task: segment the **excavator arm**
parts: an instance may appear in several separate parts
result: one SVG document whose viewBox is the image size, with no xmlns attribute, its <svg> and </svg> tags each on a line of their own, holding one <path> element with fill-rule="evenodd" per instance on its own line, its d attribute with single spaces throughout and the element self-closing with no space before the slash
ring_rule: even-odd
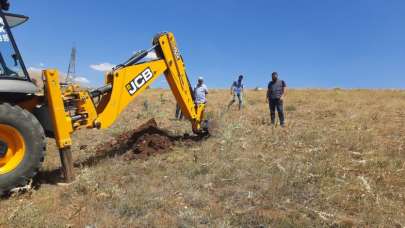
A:
<svg viewBox="0 0 405 228">
<path fill-rule="evenodd" d="M 45 84 L 45 89 L 48 102 L 49 110 L 53 124 L 53 129 L 57 145 L 60 149 L 69 148 L 71 145 L 71 133 L 80 128 L 97 128 L 101 129 L 110 127 L 122 112 L 136 97 L 144 92 L 160 75 L 164 74 L 172 92 L 184 115 L 191 123 L 193 132 L 198 133 L 204 132 L 201 125 L 203 119 L 204 105 L 195 105 L 191 86 L 185 70 L 185 66 L 183 60 L 177 47 L 175 39 L 172 33 L 163 33 L 157 35 L 153 41 L 153 48 L 157 55 L 157 59 L 144 62 L 139 62 L 146 56 L 149 51 L 143 51 L 136 54 L 123 64 L 119 65 L 106 75 L 106 85 L 93 91 L 84 90 L 76 85 L 70 85 L 61 90 L 58 72 L 55 70 L 46 70 L 43 72 Z"/>
</svg>

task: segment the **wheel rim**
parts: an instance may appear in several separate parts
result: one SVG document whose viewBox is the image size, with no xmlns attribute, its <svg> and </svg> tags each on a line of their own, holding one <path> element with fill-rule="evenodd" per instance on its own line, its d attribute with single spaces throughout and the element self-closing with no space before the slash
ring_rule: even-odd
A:
<svg viewBox="0 0 405 228">
<path fill-rule="evenodd" d="M 0 158 L 0 175 L 6 174 L 12 171 L 19 166 L 23 159 L 25 154 L 26 148 L 25 142 L 23 137 L 19 131 L 15 128 L 4 124 L 0 124 L 0 146 L 4 153 Z"/>
</svg>

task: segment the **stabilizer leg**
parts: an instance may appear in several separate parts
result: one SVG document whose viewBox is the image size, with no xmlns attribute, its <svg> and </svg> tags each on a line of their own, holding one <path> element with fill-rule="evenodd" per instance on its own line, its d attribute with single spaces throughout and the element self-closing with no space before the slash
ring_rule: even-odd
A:
<svg viewBox="0 0 405 228">
<path fill-rule="evenodd" d="M 67 147 L 59 150 L 62 167 L 62 172 L 66 183 L 70 183 L 74 181 L 75 179 L 75 177 L 73 163 L 71 148 L 69 147 Z"/>
</svg>

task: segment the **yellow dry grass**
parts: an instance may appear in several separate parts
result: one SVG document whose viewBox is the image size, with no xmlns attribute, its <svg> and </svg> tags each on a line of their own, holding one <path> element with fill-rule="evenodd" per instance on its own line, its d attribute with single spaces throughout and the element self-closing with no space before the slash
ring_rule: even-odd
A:
<svg viewBox="0 0 405 228">
<path fill-rule="evenodd" d="M 56 186 L 52 180 L 53 171 L 59 166 L 58 156 L 52 141 L 50 140 L 45 166 L 38 182 L 43 182 L 38 188 L 0 201 L 0 226 L 19 227 L 31 226 L 36 227 L 82 227 L 88 225 L 92 227 L 155 227 L 319 227 L 330 226 L 405 227 L 405 128 L 404 91 L 339 90 L 290 90 L 286 98 L 287 128 L 270 127 L 269 116 L 264 91 L 248 91 L 244 111 L 238 112 L 236 107 L 226 112 L 225 107 L 230 98 L 226 90 L 213 90 L 209 95 L 208 113 L 219 123 L 216 136 L 192 146 L 176 146 L 172 152 L 143 160 L 125 161 L 119 157 L 102 159 L 99 163 L 89 165 L 83 161 L 95 155 L 95 148 L 122 132 L 135 128 L 150 118 L 155 117 L 160 126 L 178 134 L 190 132 L 189 123 L 173 120 L 175 104 L 170 91 L 154 89 L 147 92 L 128 108 L 112 128 L 104 131 L 84 130 L 75 134 L 73 148 L 78 165 L 83 167 L 75 169 L 78 174 L 77 181 L 68 186 Z M 143 105 L 147 99 L 149 106 L 147 111 Z"/>
</svg>

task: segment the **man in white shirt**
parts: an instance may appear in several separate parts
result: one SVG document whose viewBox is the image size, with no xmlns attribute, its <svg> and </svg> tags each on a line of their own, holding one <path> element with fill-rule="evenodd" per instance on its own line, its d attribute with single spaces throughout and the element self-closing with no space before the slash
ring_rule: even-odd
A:
<svg viewBox="0 0 405 228">
<path fill-rule="evenodd" d="M 199 77 L 198 80 L 198 82 L 195 88 L 194 87 L 194 92 L 195 102 L 197 105 L 201 104 L 205 104 L 207 101 L 206 97 L 208 93 L 208 91 L 207 87 L 204 83 L 204 79 L 201 77 Z"/>
</svg>

